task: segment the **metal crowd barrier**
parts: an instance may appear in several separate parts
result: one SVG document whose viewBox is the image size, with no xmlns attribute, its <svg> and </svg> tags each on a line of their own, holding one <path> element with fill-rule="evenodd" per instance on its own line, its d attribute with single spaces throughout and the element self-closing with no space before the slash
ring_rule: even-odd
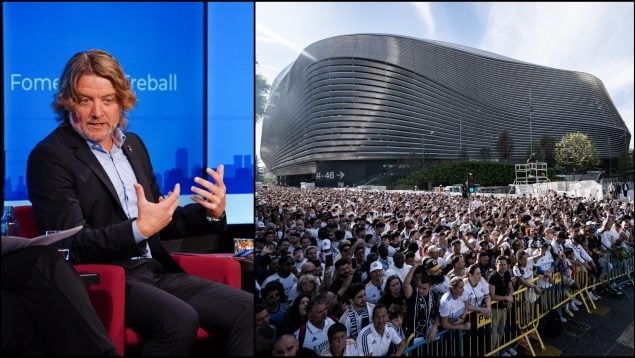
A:
<svg viewBox="0 0 635 358">
<path fill-rule="evenodd" d="M 535 357 L 534 340 L 542 351 L 546 349 L 538 331 L 539 321 L 552 310 L 557 309 L 567 304 L 574 298 L 582 302 L 587 313 L 597 308 L 589 292 L 596 287 L 606 285 L 619 291 L 627 284 L 633 284 L 634 266 L 633 249 L 629 248 L 629 255 L 626 259 L 609 254 L 604 258 L 609 265 L 604 264 L 606 269 L 598 278 L 581 267 L 577 267 L 572 276 L 581 288 L 574 292 L 565 285 L 565 281 L 559 272 L 552 273 L 551 278 L 542 275 L 535 277 L 531 282 L 545 287 L 541 295 L 537 295 L 534 290 L 523 287 L 514 292 L 514 302 L 511 309 L 506 309 L 503 303 L 492 301 L 492 317 L 486 318 L 482 313 L 472 312 L 467 316 L 472 327 L 470 331 L 457 330 L 440 330 L 435 341 L 428 343 L 426 339 L 415 339 L 413 334 L 407 340 L 408 347 L 403 354 L 407 356 L 491 356 L 503 351 L 511 346 L 521 345 Z M 624 298 L 629 298 L 624 292 Z"/>
<path fill-rule="evenodd" d="M 459 356 L 463 355 L 463 347 L 464 331 L 456 330 L 442 330 L 437 333 L 436 339 L 432 342 L 428 343 L 426 337 L 415 343 L 414 334 L 410 335 L 407 341 L 408 346 L 404 351 L 404 356 L 418 356 L 431 357 L 438 356 L 442 357 L 451 356 Z"/>
</svg>

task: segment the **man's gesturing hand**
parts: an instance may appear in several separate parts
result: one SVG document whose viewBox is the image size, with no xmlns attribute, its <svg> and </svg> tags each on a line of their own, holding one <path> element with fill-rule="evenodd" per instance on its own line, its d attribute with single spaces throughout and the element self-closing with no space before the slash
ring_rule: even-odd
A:
<svg viewBox="0 0 635 358">
<path fill-rule="evenodd" d="M 201 196 L 192 195 L 191 199 L 205 207 L 209 214 L 214 218 L 219 218 L 225 210 L 226 202 L 226 188 L 223 181 L 224 169 L 224 165 L 220 164 L 215 172 L 212 168 L 207 168 L 206 172 L 212 177 L 216 184 L 199 177 L 195 177 L 193 180 L 203 188 L 201 188 L 194 186 L 190 187 L 192 192 Z"/>
<path fill-rule="evenodd" d="M 170 223 L 173 214 L 179 204 L 180 184 L 175 184 L 174 189 L 169 195 L 158 202 L 160 203 L 153 203 L 146 200 L 143 188 L 140 184 L 136 183 L 134 186 L 137 196 L 138 215 L 137 220 L 137 226 L 141 234 L 147 237 L 151 236 L 158 232 Z"/>
</svg>

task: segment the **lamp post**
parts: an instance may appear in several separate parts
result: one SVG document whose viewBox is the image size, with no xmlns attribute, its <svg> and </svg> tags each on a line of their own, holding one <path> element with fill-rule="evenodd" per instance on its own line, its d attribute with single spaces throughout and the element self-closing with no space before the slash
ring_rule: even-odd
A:
<svg viewBox="0 0 635 358">
<path fill-rule="evenodd" d="M 424 131 L 421 138 L 422 140 L 422 167 L 424 166 L 425 162 L 425 145 L 424 138 L 426 133 L 425 129 Z M 435 131 L 430 131 L 430 135 L 432 135 L 434 132 Z"/>
<path fill-rule="evenodd" d="M 611 150 L 611 146 L 610 135 L 607 136 L 608 141 L 608 145 L 609 151 L 608 155 L 609 161 L 609 177 L 613 178 L 612 177 L 612 163 Z"/>
<path fill-rule="evenodd" d="M 425 148 L 424 137 L 423 132 L 421 136 L 422 152 L 422 168 L 424 167 L 425 161 Z"/>
<path fill-rule="evenodd" d="M 462 151 L 462 119 L 460 116 L 460 151 Z"/>
<path fill-rule="evenodd" d="M 533 147 L 532 128 L 532 110 L 533 110 L 532 106 L 532 102 L 531 89 L 529 89 L 529 120 L 530 140 L 530 155 L 533 154 Z"/>
</svg>

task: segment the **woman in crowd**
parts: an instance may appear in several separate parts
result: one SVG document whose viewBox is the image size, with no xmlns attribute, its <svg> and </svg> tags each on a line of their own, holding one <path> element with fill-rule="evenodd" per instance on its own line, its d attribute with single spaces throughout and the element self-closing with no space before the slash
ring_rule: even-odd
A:
<svg viewBox="0 0 635 358">
<path fill-rule="evenodd" d="M 464 294 L 464 285 L 463 278 L 459 277 L 455 277 L 450 280 L 450 289 L 441 297 L 439 311 L 442 329 L 449 330 L 449 339 L 451 343 L 449 344 L 450 350 L 449 355 L 456 355 L 460 352 L 456 351 L 461 336 L 453 330 L 463 330 L 470 331 L 471 327 L 471 323 L 467 319 L 467 298 Z"/>
<path fill-rule="evenodd" d="M 309 274 L 304 274 L 299 277 L 297 282 L 292 290 L 293 296 L 294 297 L 290 297 L 290 302 L 300 295 L 306 295 L 313 298 L 319 294 L 319 287 L 318 280 L 315 275 Z"/>
<path fill-rule="evenodd" d="M 467 296 L 467 309 L 469 312 L 468 320 L 471 324 L 468 356 L 482 356 L 486 351 L 486 347 L 489 346 L 489 340 L 483 338 L 489 336 L 485 326 L 478 328 L 479 318 L 484 319 L 490 319 L 492 314 L 491 299 L 489 292 L 489 286 L 485 279 L 482 277 L 480 268 L 476 263 L 468 267 L 467 272 L 467 276 L 463 279 L 464 283 L 464 295 Z"/>
<path fill-rule="evenodd" d="M 278 331 L 278 336 L 289 333 L 293 334 L 302 324 L 306 323 L 308 319 L 307 311 L 307 307 L 312 297 L 304 294 L 299 294 L 293 302 L 290 308 L 287 312 L 285 316 L 284 321 L 281 327 Z"/>
<path fill-rule="evenodd" d="M 403 286 L 401 281 L 397 275 L 392 275 L 386 279 L 386 283 L 383 295 L 380 298 L 378 302 L 384 304 L 387 308 L 394 304 L 400 306 L 402 309 L 402 311 L 405 310 L 406 300 L 403 293 Z"/>
<path fill-rule="evenodd" d="M 458 277 L 454 277 L 450 282 L 450 290 L 441 296 L 439 314 L 440 312 L 441 322 L 443 329 L 455 329 L 470 330 L 470 323 L 466 321 L 466 298 L 463 294 L 465 285 L 462 278 Z"/>
</svg>

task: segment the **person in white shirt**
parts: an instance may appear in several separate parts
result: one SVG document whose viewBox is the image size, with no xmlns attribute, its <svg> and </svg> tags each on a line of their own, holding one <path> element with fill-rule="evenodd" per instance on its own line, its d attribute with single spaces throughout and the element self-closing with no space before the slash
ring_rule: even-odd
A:
<svg viewBox="0 0 635 358">
<path fill-rule="evenodd" d="M 406 264 L 405 263 L 405 255 L 401 252 L 397 252 L 393 257 L 393 263 L 388 270 L 384 273 L 384 277 L 389 277 L 393 275 L 397 275 L 401 280 L 401 282 L 404 282 L 407 275 L 410 270 L 411 266 Z"/>
<path fill-rule="evenodd" d="M 453 256 L 456 255 L 461 255 L 462 253 L 462 243 L 460 239 L 456 238 L 453 238 L 450 244 L 451 246 L 451 250 L 448 250 L 445 254 L 442 260 L 446 263 L 450 263 Z"/>
<path fill-rule="evenodd" d="M 372 323 L 364 328 L 359 334 L 357 340 L 358 354 L 361 356 L 383 356 L 387 355 L 391 343 L 398 345 L 393 355 L 400 356 L 406 347 L 406 341 L 401 338 L 398 333 L 389 321 L 388 310 L 384 304 L 379 304 L 374 307 Z"/>
<path fill-rule="evenodd" d="M 281 282 L 284 288 L 287 298 L 291 297 L 295 297 L 293 290 L 294 286 L 297 282 L 297 277 L 292 273 L 294 265 L 294 259 L 289 255 L 285 255 L 280 258 L 278 264 L 278 273 L 268 276 L 262 283 L 261 287 L 265 287 L 269 282 L 277 280 Z M 287 303 L 291 303 L 290 301 Z"/>
<path fill-rule="evenodd" d="M 573 248 L 575 260 L 580 264 L 584 266 L 585 269 L 589 271 L 596 269 L 595 264 L 591 256 L 587 252 L 582 245 L 582 241 L 584 240 L 584 237 L 580 235 L 576 235 L 569 243 L 572 248 Z"/>
<path fill-rule="evenodd" d="M 599 231 L 601 238 L 602 245 L 610 251 L 613 246 L 619 237 L 619 233 L 616 229 L 614 222 L 610 218 L 606 218 L 603 223 Z"/>
<path fill-rule="evenodd" d="M 555 269 L 555 259 L 550 251 L 551 245 L 546 244 L 545 240 L 540 239 L 532 241 L 532 248 L 536 250 L 534 256 L 533 254 L 532 259 L 536 268 L 536 274 L 543 275 L 543 277 L 537 283 L 538 287 L 543 290 L 552 286 L 553 281 L 552 276 Z"/>
<path fill-rule="evenodd" d="M 350 300 L 350 304 L 340 317 L 339 322 L 345 325 L 347 336 L 351 338 L 356 339 L 360 331 L 372 321 L 372 313 L 375 305 L 366 301 L 365 285 L 358 283 L 354 283 L 347 289 L 347 294 Z"/>
<path fill-rule="evenodd" d="M 308 348 L 318 354 L 329 346 L 328 337 L 327 333 L 330 326 L 335 323 L 331 318 L 327 317 L 327 308 L 326 299 L 323 297 L 317 297 L 309 302 L 307 307 L 308 321 L 299 328 L 294 334 L 298 340 L 300 347 Z"/>
<path fill-rule="evenodd" d="M 435 260 L 441 267 L 441 268 L 445 266 L 445 262 L 441 256 L 443 252 L 443 249 L 437 245 L 432 245 L 427 247 L 427 254 L 426 256 L 431 258 Z"/>
<path fill-rule="evenodd" d="M 563 258 L 564 256 L 565 243 L 567 236 L 565 232 L 563 231 L 559 231 L 555 237 L 551 242 L 551 246 L 553 250 L 553 251 L 559 258 Z"/>
<path fill-rule="evenodd" d="M 305 257 L 304 259 L 304 250 L 300 247 L 296 248 L 295 248 L 293 253 L 294 263 L 296 268 L 296 272 L 301 273 L 301 269 L 303 265 L 308 261 Z"/>
<path fill-rule="evenodd" d="M 464 278 L 464 293 L 467 297 L 467 306 L 469 311 L 475 311 L 481 313 L 487 318 L 491 317 L 492 310 L 491 309 L 491 300 L 489 292 L 489 286 L 486 280 L 482 277 L 480 267 L 476 264 L 471 264 L 467 270 L 468 274 L 466 278 Z"/>
<path fill-rule="evenodd" d="M 320 356 L 358 356 L 357 341 L 347 337 L 347 328 L 342 324 L 337 322 L 331 326 L 328 331 L 329 347 L 321 352 Z"/>
<path fill-rule="evenodd" d="M 442 326 L 445 329 L 470 330 L 470 322 L 465 322 L 465 314 L 467 307 L 468 296 L 464 292 L 464 283 L 462 277 L 454 277 L 450 282 L 450 290 L 441 296 L 439 312 Z"/>
<path fill-rule="evenodd" d="M 382 294 L 385 287 L 386 281 L 383 274 L 383 268 L 382 264 L 378 261 L 373 261 L 370 266 L 370 272 L 371 280 L 367 283 L 365 287 L 366 297 L 366 301 L 371 303 L 376 304 Z"/>
<path fill-rule="evenodd" d="M 474 230 L 474 226 L 473 225 L 470 221 L 470 219 L 468 215 L 464 215 L 462 219 L 461 225 L 459 227 L 459 232 L 460 230 L 463 234 L 463 235 L 467 234 L 468 231 L 472 231 Z"/>
<path fill-rule="evenodd" d="M 512 277 L 515 277 L 519 285 L 519 289 L 523 286 L 528 288 L 522 293 L 522 296 L 521 304 L 523 304 L 523 310 L 527 314 L 523 317 L 519 317 L 524 320 L 520 322 L 524 325 L 529 322 L 531 314 L 535 310 L 531 309 L 531 305 L 535 303 L 537 299 L 542 293 L 541 288 L 535 283 L 531 282 L 534 276 L 533 265 L 533 258 L 528 257 L 527 251 L 522 250 L 516 251 L 516 263 L 512 269 Z"/>
</svg>

